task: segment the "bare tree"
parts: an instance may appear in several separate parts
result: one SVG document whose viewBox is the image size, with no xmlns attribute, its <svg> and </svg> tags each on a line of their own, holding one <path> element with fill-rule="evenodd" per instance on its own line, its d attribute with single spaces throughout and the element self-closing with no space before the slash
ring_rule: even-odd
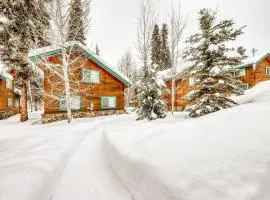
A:
<svg viewBox="0 0 270 200">
<path fill-rule="evenodd" d="M 130 81 L 132 85 L 136 82 L 137 74 L 136 62 L 135 61 L 132 56 L 132 54 L 130 50 L 127 50 L 125 53 L 118 62 L 118 70 L 128 78 L 129 78 Z M 128 107 L 130 102 L 135 97 L 135 93 L 134 88 L 130 88 L 130 87 L 125 90 L 126 104 Z"/>
<path fill-rule="evenodd" d="M 68 43 L 66 41 L 68 37 L 68 29 L 69 13 L 71 5 L 68 1 L 64 0 L 53 0 L 47 4 L 51 12 L 51 17 L 52 21 L 51 32 L 49 35 L 49 40 L 52 44 L 51 48 L 59 49 L 61 53 L 59 58 L 62 61 L 59 63 L 55 63 L 50 61 L 47 56 L 39 57 L 39 61 L 33 64 L 37 65 L 49 76 L 44 78 L 48 83 L 52 80 L 56 80 L 57 84 L 53 87 L 50 93 L 45 93 L 45 99 L 50 99 L 53 101 L 57 100 L 59 101 L 64 98 L 66 107 L 68 122 L 72 122 L 72 95 L 78 92 L 78 85 L 80 80 L 76 79 L 72 79 L 75 72 L 81 65 L 85 64 L 86 58 L 82 58 L 82 56 L 73 52 L 75 46 L 72 42 Z M 87 30 L 89 25 L 88 18 L 89 20 L 89 8 L 90 0 L 84 0 L 83 3 L 88 8 L 84 8 L 84 21 L 83 19 L 84 24 L 83 28 L 80 23 L 77 27 L 82 27 L 83 30 Z M 52 95 L 62 92 L 60 88 L 64 88 L 64 96 Z M 75 29 L 79 34 L 82 30 L 79 28 Z M 73 32 L 75 40 L 77 35 L 77 33 Z M 69 35 L 69 40 L 73 40 L 72 39 Z"/>
<path fill-rule="evenodd" d="M 138 19 L 137 34 L 137 49 L 139 54 L 139 58 L 141 62 L 144 71 L 146 72 L 148 69 L 150 61 L 151 47 L 151 38 L 152 32 L 155 22 L 156 15 L 150 0 L 140 0 L 140 14 Z"/>
<path fill-rule="evenodd" d="M 181 68 L 181 62 L 183 62 L 182 58 L 181 43 L 183 38 L 183 34 L 186 26 L 186 19 L 187 18 L 182 15 L 180 3 L 179 2 L 178 6 L 171 5 L 171 8 L 169 16 L 169 35 L 170 41 L 171 61 L 171 66 L 172 64 L 171 71 L 172 82 L 171 97 L 171 111 L 173 115 L 174 110 L 175 98 L 175 82 L 177 74 L 178 69 Z"/>
</svg>

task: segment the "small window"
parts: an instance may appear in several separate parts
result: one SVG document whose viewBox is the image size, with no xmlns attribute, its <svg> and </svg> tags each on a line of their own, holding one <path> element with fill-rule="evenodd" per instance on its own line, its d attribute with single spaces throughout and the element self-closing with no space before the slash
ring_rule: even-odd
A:
<svg viewBox="0 0 270 200">
<path fill-rule="evenodd" d="M 116 98 L 115 96 L 113 97 L 101 97 L 101 108 L 105 109 L 109 109 L 116 108 Z"/>
<path fill-rule="evenodd" d="M 191 76 L 193 77 L 189 77 L 189 86 L 193 86 L 200 81 L 199 80 L 197 77 Z"/>
<path fill-rule="evenodd" d="M 245 83 L 244 83 L 240 85 L 240 88 L 244 90 L 250 89 L 249 88 L 249 84 Z"/>
<path fill-rule="evenodd" d="M 15 104 L 15 108 L 19 108 L 20 104 L 20 100 L 19 99 L 15 99 L 14 104 Z"/>
<path fill-rule="evenodd" d="M 266 67 L 266 75 L 270 75 L 270 67 Z"/>
<path fill-rule="evenodd" d="M 242 77 L 246 75 L 246 70 L 244 69 L 239 69 L 241 70 L 236 70 L 235 75 L 235 77 Z"/>
<path fill-rule="evenodd" d="M 12 98 L 8 98 L 7 101 L 8 99 L 8 107 L 12 107 Z"/>
<path fill-rule="evenodd" d="M 14 88 L 12 86 L 12 80 L 7 78 L 6 81 L 6 88 L 10 89 Z"/>
<path fill-rule="evenodd" d="M 72 96 L 71 99 L 71 105 L 70 105 L 72 110 L 80 110 L 81 108 L 81 97 L 79 96 Z M 63 97 L 60 97 L 59 102 L 59 108 L 61 111 L 65 111 L 67 108 L 67 102 L 65 96 L 61 96 Z"/>
<path fill-rule="evenodd" d="M 100 83 L 100 72 L 98 70 L 86 69 L 82 69 L 82 82 L 87 83 L 92 83 L 96 84 Z"/>
</svg>

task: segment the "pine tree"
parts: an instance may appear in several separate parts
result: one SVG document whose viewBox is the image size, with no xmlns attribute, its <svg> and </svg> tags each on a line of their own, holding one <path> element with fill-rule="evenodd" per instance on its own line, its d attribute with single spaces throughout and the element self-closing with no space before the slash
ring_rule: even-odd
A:
<svg viewBox="0 0 270 200">
<path fill-rule="evenodd" d="M 239 95 L 243 92 L 239 86 L 240 82 L 234 79 L 229 72 L 222 67 L 227 66 L 233 66 L 241 63 L 243 56 L 236 52 L 234 48 L 230 48 L 226 46 L 228 42 L 236 40 L 239 35 L 243 34 L 243 27 L 235 30 L 233 19 L 226 20 L 216 23 L 216 12 L 209 9 L 202 9 L 199 13 L 200 32 L 189 37 L 187 41 L 190 45 L 190 48 L 185 52 L 188 62 L 193 63 L 190 67 L 190 76 L 195 77 L 195 86 L 191 89 L 193 90 L 186 95 L 186 99 L 192 104 L 187 109 L 190 117 L 197 117 L 223 109 L 228 108 L 236 104 L 236 103 L 227 96 L 233 94 Z"/>
<path fill-rule="evenodd" d="M 167 24 L 163 24 L 162 26 L 161 35 L 161 41 L 160 58 L 160 70 L 163 70 L 171 68 L 171 57 L 168 42 L 168 29 Z"/>
<path fill-rule="evenodd" d="M 21 121 L 25 121 L 28 120 L 27 102 L 27 82 L 32 73 L 32 69 L 28 61 L 27 57 L 29 52 L 31 48 L 38 46 L 44 45 L 46 42 L 46 30 L 49 26 L 49 21 L 50 19 L 44 5 L 45 0 L 38 0 L 34 1 L 24 0 L 17 1 L 13 0 L 0 0 L 1 15 L 6 19 L 5 22 L 2 22 L 3 32 L 4 37 L 1 40 L 1 45 L 0 52 L 2 61 L 8 66 L 15 66 L 15 70 L 18 77 L 21 82 Z"/>
<path fill-rule="evenodd" d="M 139 107 L 137 111 L 138 116 L 137 120 L 141 120 L 145 119 L 152 120 L 159 118 L 165 118 L 166 116 L 166 112 L 167 108 L 165 103 L 162 97 L 163 93 L 166 91 L 166 87 L 163 81 L 158 79 L 157 80 L 157 76 L 156 65 L 154 68 L 153 64 L 149 69 L 148 71 L 144 71 L 142 78 L 138 85 L 138 95 Z"/>
<path fill-rule="evenodd" d="M 95 49 L 95 54 L 99 56 L 100 56 L 100 50 L 98 44 L 96 44 Z"/>
<path fill-rule="evenodd" d="M 84 17 L 83 14 L 82 4 L 81 0 L 71 0 L 71 9 L 69 14 L 68 29 L 67 41 L 71 41 L 76 40 L 74 41 L 79 41 L 84 44 L 85 42 L 85 37 L 83 17 Z"/>
<path fill-rule="evenodd" d="M 157 65 L 159 70 L 160 69 L 162 68 L 160 66 L 161 62 L 161 39 L 159 31 L 159 28 L 157 24 L 155 24 L 154 27 L 152 34 L 151 43 L 151 55 L 152 65 Z"/>
</svg>

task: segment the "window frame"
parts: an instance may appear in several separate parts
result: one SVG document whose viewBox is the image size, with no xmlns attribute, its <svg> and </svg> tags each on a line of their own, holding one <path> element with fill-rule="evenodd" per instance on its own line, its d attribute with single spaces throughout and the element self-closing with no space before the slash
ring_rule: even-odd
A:
<svg viewBox="0 0 270 200">
<path fill-rule="evenodd" d="M 100 106 L 101 110 L 115 110 L 117 107 L 117 97 L 115 96 L 101 96 L 100 99 Z M 103 103 L 103 99 L 105 98 L 114 98 L 115 99 L 114 106 L 115 107 L 104 107 Z"/>
<path fill-rule="evenodd" d="M 270 76 L 270 66 L 267 66 L 265 69 L 265 74 L 268 76 Z M 266 72 L 269 70 L 269 73 Z"/>
<path fill-rule="evenodd" d="M 249 89 L 249 84 L 247 83 L 242 83 L 240 87 L 241 87 L 241 89 L 245 90 Z M 246 87 L 243 87 L 244 86 Z"/>
<path fill-rule="evenodd" d="M 11 79 L 7 78 L 5 79 L 6 87 L 7 89 L 12 90 L 13 88 L 13 80 Z"/>
<path fill-rule="evenodd" d="M 13 99 L 9 97 L 7 97 L 7 107 L 9 108 L 13 107 Z"/>
<path fill-rule="evenodd" d="M 239 69 L 235 71 L 235 78 L 242 77 L 246 76 L 246 69 Z M 244 74 L 242 75 L 236 74 L 240 72 L 240 71 L 244 71 Z"/>
<path fill-rule="evenodd" d="M 82 83 L 93 84 L 100 84 L 101 82 L 100 70 L 96 69 L 83 68 L 82 70 L 81 68 L 81 81 Z M 92 78 L 92 72 L 98 72 L 99 80 L 98 82 L 93 82 L 91 76 Z M 89 79 L 91 80 L 85 80 L 84 75 L 85 72 L 89 72 L 90 73 L 90 77 Z"/>
<path fill-rule="evenodd" d="M 65 107 L 65 108 L 61 106 L 61 101 L 65 101 L 65 95 L 61 95 L 60 97 L 59 95 L 58 102 L 58 110 L 61 111 L 67 111 L 67 107 Z M 78 95 L 71 95 L 71 100 L 72 102 L 72 98 L 75 97 L 79 97 L 80 101 L 80 108 L 72 108 L 72 104 L 71 106 L 71 110 L 73 111 L 77 111 L 82 110 L 82 97 Z"/>
</svg>

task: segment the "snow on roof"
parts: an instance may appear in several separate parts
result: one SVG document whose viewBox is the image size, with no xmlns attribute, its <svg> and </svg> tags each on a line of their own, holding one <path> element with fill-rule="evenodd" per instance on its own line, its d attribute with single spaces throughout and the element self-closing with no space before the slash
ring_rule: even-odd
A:
<svg viewBox="0 0 270 200">
<path fill-rule="evenodd" d="M 71 48 L 75 47 L 75 48 L 79 47 L 79 50 L 87 56 L 87 57 L 95 62 L 111 74 L 124 83 L 128 86 L 132 85 L 131 84 L 129 78 L 127 77 L 116 69 L 116 68 L 110 65 L 106 62 L 99 56 L 95 55 L 84 45 L 77 41 L 69 41 L 71 42 L 67 42 L 63 45 L 67 48 L 71 47 Z M 46 56 L 55 55 L 59 53 L 60 53 L 61 47 L 60 45 L 53 45 L 49 46 L 37 49 L 30 51 L 29 56 L 29 57 L 32 61 L 36 61 L 37 60 L 42 56 Z"/>
<path fill-rule="evenodd" d="M 266 53 L 264 54 L 260 54 L 256 56 L 247 58 L 248 59 L 243 60 L 243 64 L 233 67 L 235 68 L 246 68 L 252 66 L 253 64 L 257 64 L 263 60 L 267 57 L 269 57 L 270 55 L 270 53 Z"/>
<path fill-rule="evenodd" d="M 177 68 L 175 73 L 174 72 L 171 68 L 158 72 L 158 77 L 166 81 L 172 79 L 174 74 L 175 74 L 175 75 L 176 79 L 179 79 L 182 75 L 182 74 L 186 72 L 186 71 L 191 65 L 191 63 L 189 62 L 183 62 L 179 65 L 181 66 Z"/>
<path fill-rule="evenodd" d="M 3 63 L 0 61 L 0 79 L 2 77 L 6 79 L 7 78 L 13 80 L 13 77 L 8 71 L 5 67 Z"/>
</svg>

